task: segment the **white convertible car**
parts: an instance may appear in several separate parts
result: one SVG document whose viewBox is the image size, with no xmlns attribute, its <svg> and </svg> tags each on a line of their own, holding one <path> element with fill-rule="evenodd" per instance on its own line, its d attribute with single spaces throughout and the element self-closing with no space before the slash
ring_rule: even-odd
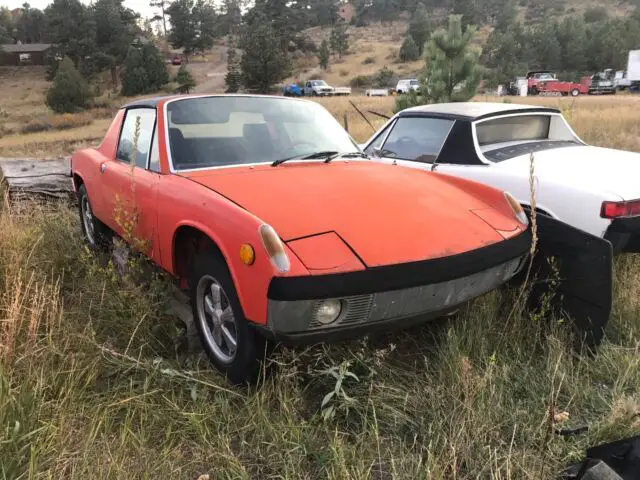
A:
<svg viewBox="0 0 640 480">
<path fill-rule="evenodd" d="M 526 207 L 530 202 L 530 155 L 534 155 L 536 201 L 538 212 L 611 242 L 614 252 L 640 252 L 640 154 L 589 146 L 578 137 L 557 109 L 536 106 L 494 103 L 454 103 L 428 105 L 407 109 L 397 114 L 362 147 L 367 154 L 379 161 L 440 172 L 478 181 L 510 192 Z"/>
</svg>

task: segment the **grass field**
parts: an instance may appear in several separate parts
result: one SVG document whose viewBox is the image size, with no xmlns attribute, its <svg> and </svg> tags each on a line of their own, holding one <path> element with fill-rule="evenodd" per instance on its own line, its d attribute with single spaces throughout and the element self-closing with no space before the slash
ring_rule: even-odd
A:
<svg viewBox="0 0 640 480">
<path fill-rule="evenodd" d="M 0 213 L 0 472 L 1 478 L 196 478 L 303 479 L 546 479 L 566 463 L 579 459 L 587 445 L 640 433 L 640 257 L 619 257 L 615 272 L 615 305 L 606 341 L 596 357 L 574 357 L 564 323 L 547 326 L 539 318 L 510 314 L 514 299 L 507 293 L 493 293 L 479 299 L 452 318 L 409 331 L 345 345 L 278 351 L 274 357 L 275 371 L 253 389 L 230 389 L 199 355 L 187 355 L 177 340 L 179 331 L 165 313 L 166 283 L 161 277 L 145 287 L 118 276 L 106 260 L 92 256 L 82 245 L 76 211 L 65 207 L 17 211 L 5 204 Z M 618 96 L 560 102 L 577 133 L 591 143 L 640 151 L 640 97 Z M 100 138 L 110 120 L 98 119 L 83 127 L 24 134 L 21 129 L 36 116 L 47 114 L 35 89 L 18 102 L 1 104 L 5 110 L 4 124 L 17 132 L 0 138 L 0 155 L 57 155 Z M 372 133 L 344 98 L 320 100 L 341 122 L 346 111 L 353 136 L 361 142 Z M 352 98 L 362 109 L 391 113 L 392 98 Z M 589 425 L 588 433 L 566 438 L 554 434 L 553 428 Z M 321 400 L 332 390 L 338 392 L 323 409 Z M 557 106 L 557 99 L 534 100 Z"/>
</svg>

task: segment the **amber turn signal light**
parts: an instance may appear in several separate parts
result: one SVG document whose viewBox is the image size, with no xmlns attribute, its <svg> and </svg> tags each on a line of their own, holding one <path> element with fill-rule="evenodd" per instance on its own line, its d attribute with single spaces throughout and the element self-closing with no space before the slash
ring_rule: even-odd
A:
<svg viewBox="0 0 640 480">
<path fill-rule="evenodd" d="M 253 248 L 250 244 L 243 244 L 240 249 L 240 257 L 242 262 L 246 265 L 252 265 L 255 260 L 255 252 Z"/>
</svg>

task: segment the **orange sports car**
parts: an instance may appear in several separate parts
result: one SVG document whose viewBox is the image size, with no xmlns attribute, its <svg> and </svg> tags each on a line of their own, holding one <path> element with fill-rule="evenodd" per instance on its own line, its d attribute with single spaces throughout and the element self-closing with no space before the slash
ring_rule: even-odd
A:
<svg viewBox="0 0 640 480">
<path fill-rule="evenodd" d="M 213 363 L 234 383 L 254 379 L 268 343 L 322 342 L 349 336 L 365 335 L 374 328 L 400 327 L 450 313 L 464 303 L 499 286 L 520 271 L 532 240 L 525 213 L 511 195 L 481 184 L 451 176 L 371 162 L 339 123 L 320 105 L 311 101 L 265 96 L 222 95 L 218 96 L 181 96 L 140 100 L 120 109 L 100 146 L 76 151 L 72 158 L 73 186 L 78 195 L 82 229 L 90 247 L 99 248 L 115 234 L 141 247 L 150 259 L 175 277 L 179 286 L 189 293 L 195 322 L 205 351 Z"/>
</svg>

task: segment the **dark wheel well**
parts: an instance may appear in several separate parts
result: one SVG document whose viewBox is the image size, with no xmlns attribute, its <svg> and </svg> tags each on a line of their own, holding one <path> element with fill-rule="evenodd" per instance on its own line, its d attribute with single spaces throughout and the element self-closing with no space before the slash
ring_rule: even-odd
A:
<svg viewBox="0 0 640 480">
<path fill-rule="evenodd" d="M 211 252 L 222 260 L 226 264 L 225 258 L 217 245 L 208 235 L 194 227 L 182 226 L 176 232 L 174 236 L 173 249 L 173 266 L 174 274 L 181 280 L 187 279 L 189 274 L 189 269 L 195 256 L 199 253 L 206 250 Z"/>
<path fill-rule="evenodd" d="M 536 207 L 536 211 L 537 215 L 542 215 L 551 218 L 553 218 L 549 213 L 544 210 L 540 208 Z M 528 217 L 530 218 L 531 216 L 531 209 L 530 205 L 528 205 L 522 204 L 523 209 Z"/>
<path fill-rule="evenodd" d="M 74 187 L 75 185 L 76 190 L 84 183 L 82 179 L 78 174 L 74 174 L 73 177 Z"/>
</svg>

